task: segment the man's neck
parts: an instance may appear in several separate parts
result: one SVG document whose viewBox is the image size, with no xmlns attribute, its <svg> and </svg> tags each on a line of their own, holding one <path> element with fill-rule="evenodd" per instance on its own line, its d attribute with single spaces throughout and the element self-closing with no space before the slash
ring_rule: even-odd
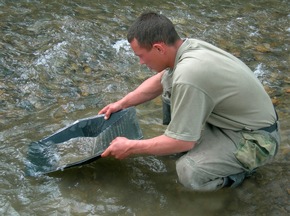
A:
<svg viewBox="0 0 290 216">
<path fill-rule="evenodd" d="M 176 56 L 179 49 L 183 42 L 183 40 L 179 39 L 181 40 L 176 41 L 176 43 L 172 46 L 168 47 L 169 53 L 168 51 L 169 57 L 168 55 L 169 61 L 169 68 L 173 69 L 174 67 Z"/>
</svg>

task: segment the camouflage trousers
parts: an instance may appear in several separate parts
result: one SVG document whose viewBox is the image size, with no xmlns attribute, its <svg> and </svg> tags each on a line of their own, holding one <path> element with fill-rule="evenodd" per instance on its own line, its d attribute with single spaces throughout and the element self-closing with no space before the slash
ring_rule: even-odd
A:
<svg viewBox="0 0 290 216">
<path fill-rule="evenodd" d="M 226 186 L 235 187 L 242 183 L 245 177 L 249 176 L 257 168 L 271 161 L 276 154 L 280 143 L 279 126 L 278 122 L 278 129 L 270 133 L 262 130 L 254 131 L 242 131 L 236 132 L 231 130 L 221 129 L 209 124 L 206 124 L 201 137 L 194 148 L 179 158 L 176 163 L 176 169 L 179 180 L 185 187 L 195 190 L 202 191 L 210 191 L 219 189 Z"/>
</svg>

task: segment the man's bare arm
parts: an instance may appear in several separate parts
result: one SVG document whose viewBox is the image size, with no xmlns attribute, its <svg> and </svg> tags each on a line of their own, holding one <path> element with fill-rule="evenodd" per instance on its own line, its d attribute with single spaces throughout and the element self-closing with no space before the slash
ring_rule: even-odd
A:
<svg viewBox="0 0 290 216">
<path fill-rule="evenodd" d="M 143 103 L 153 99 L 160 95 L 161 95 L 163 88 L 162 89 L 161 78 L 164 72 L 160 72 L 144 81 L 141 85 L 118 101 L 113 103 L 106 106 L 100 111 L 99 110 L 99 114 L 105 114 L 106 119 L 110 117 L 111 113 L 113 113 L 125 108 L 127 108 L 131 106 L 135 106 Z"/>
</svg>

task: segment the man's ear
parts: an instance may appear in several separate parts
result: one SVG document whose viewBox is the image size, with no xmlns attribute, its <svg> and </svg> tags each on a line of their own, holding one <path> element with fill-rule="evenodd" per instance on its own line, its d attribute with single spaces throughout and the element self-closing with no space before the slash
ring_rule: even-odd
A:
<svg viewBox="0 0 290 216">
<path fill-rule="evenodd" d="M 163 43 L 156 43 L 154 44 L 153 45 L 154 50 L 155 49 L 162 54 L 166 53 L 165 52 L 165 44 Z"/>
</svg>

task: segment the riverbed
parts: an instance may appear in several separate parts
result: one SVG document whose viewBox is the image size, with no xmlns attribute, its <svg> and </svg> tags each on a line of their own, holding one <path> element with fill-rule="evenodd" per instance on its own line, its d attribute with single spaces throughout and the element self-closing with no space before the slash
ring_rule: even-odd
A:
<svg viewBox="0 0 290 216">
<path fill-rule="evenodd" d="M 209 0 L 146 1 L 62 0 L 22 0 L 16 1 L 0 0 L 0 178 L 0 215 L 134 215 L 138 216 L 157 215 L 285 215 L 290 215 L 290 72 L 289 68 L 290 4 L 288 0 L 257 0 L 253 1 Z M 126 32 L 131 23 L 143 12 L 153 10 L 166 15 L 172 20 L 182 38 L 198 38 L 211 43 L 235 55 L 247 64 L 263 84 L 277 110 L 280 120 L 282 142 L 277 156 L 270 164 L 259 169 L 238 188 L 205 193 L 188 191 L 179 184 L 175 170 L 176 156 L 133 156 L 123 160 L 118 160 L 110 158 L 100 159 L 90 164 L 38 177 L 28 177 L 25 173 L 25 168 L 27 149 L 30 143 L 49 135 L 79 119 L 96 115 L 103 106 L 117 100 L 135 88 L 144 80 L 155 73 L 140 65 L 126 40 Z M 157 98 L 151 102 L 136 107 L 138 119 L 145 138 L 153 137 L 163 133 L 161 99 Z"/>
</svg>

